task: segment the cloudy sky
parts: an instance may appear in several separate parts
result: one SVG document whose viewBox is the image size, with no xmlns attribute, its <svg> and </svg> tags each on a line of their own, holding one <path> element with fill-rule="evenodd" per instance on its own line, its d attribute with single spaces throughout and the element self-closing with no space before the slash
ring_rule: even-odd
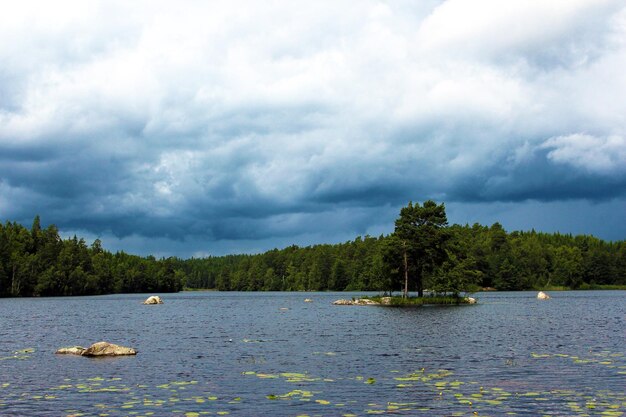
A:
<svg viewBox="0 0 626 417">
<path fill-rule="evenodd" d="M 262 251 L 294 244 L 330 243 L 390 232 L 400 207 L 410 200 L 445 202 L 451 223 L 502 223 L 507 230 L 531 230 L 595 235 L 608 240 L 626 240 L 626 6 L 623 0 L 559 0 L 281 1 L 24 1 L 4 3 L 0 17 L 0 219 L 30 224 L 37 213 L 45 224 L 55 223 L 65 235 L 76 233 L 90 241 L 98 237 L 106 248 L 140 254 L 191 256 Z"/>
</svg>

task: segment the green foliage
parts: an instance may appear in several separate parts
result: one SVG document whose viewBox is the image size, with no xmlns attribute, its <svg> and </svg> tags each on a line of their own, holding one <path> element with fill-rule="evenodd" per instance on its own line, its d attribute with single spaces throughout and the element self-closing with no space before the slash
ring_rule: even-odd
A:
<svg viewBox="0 0 626 417">
<path fill-rule="evenodd" d="M 404 288 L 403 254 L 406 247 L 409 264 L 410 290 L 419 290 L 420 286 L 435 293 L 454 296 L 474 291 L 481 287 L 494 287 L 499 290 L 512 290 L 557 288 L 624 288 L 626 284 L 626 241 L 606 242 L 591 236 L 578 236 L 538 233 L 534 231 L 507 233 L 498 222 L 489 227 L 477 224 L 445 226 L 445 206 L 426 201 L 423 206 L 413 205 L 401 215 L 396 230 L 391 235 L 375 237 L 367 236 L 336 245 L 292 246 L 255 255 L 235 255 L 189 259 L 141 257 L 120 252 L 113 254 L 103 249 L 99 239 L 89 245 L 79 237 L 62 240 L 55 226 L 42 227 L 39 217 L 35 218 L 30 230 L 17 223 L 0 224 L 0 297 L 25 296 L 89 295 L 119 293 L 180 291 L 183 287 L 208 289 L 254 291 L 296 291 L 341 290 L 393 292 Z"/>
<path fill-rule="evenodd" d="M 438 205 L 434 201 L 428 200 L 422 204 L 409 202 L 408 206 L 401 209 L 399 218 L 395 222 L 394 240 L 392 240 L 401 256 L 393 261 L 392 265 L 400 264 L 404 279 L 403 295 L 407 298 L 410 282 L 414 284 L 419 296 L 423 295 L 425 278 L 446 261 L 447 257 L 445 246 L 449 236 L 446 229 L 447 221 L 444 204 Z"/>
<path fill-rule="evenodd" d="M 571 288 L 595 288 L 600 285 L 626 285 L 626 242 L 604 242 L 593 237 L 538 233 L 534 231 L 507 233 L 498 222 L 489 227 L 477 224 L 442 226 L 445 211 L 436 216 L 439 226 L 424 237 L 402 225 L 402 235 L 425 240 L 435 247 L 419 248 L 421 256 L 433 256 L 425 260 L 421 259 L 411 265 L 421 265 L 423 288 L 439 294 L 458 295 L 485 287 L 493 287 L 499 290 L 518 290 L 548 288 L 556 285 Z M 404 286 L 402 238 L 395 232 L 390 235 L 375 237 L 367 236 L 336 245 L 321 245 L 304 247 L 292 246 L 281 250 L 275 249 L 259 255 L 234 255 L 187 260 L 182 263 L 187 279 L 187 286 L 194 288 L 216 288 L 222 290 L 252 289 L 257 285 L 250 285 L 251 271 L 262 271 L 262 290 L 278 290 L 305 291 L 309 290 L 356 291 L 374 290 L 389 293 L 402 290 Z M 412 274 L 410 290 L 418 290 Z M 411 273 L 415 275 L 417 266 L 411 266 Z M 444 207 L 434 203 L 428 207 Z"/>
<path fill-rule="evenodd" d="M 84 240 L 75 236 L 66 240 L 61 239 L 55 226 L 42 229 L 39 216 L 36 216 L 30 231 L 18 223 L 0 224 L 0 296 L 62 296 L 106 294 L 120 292 L 172 292 L 181 290 L 186 277 L 182 267 L 182 261 L 175 258 L 157 260 L 152 257 L 144 258 L 123 253 L 112 254 L 102 249 L 101 242 L 97 240 L 89 247 Z"/>
</svg>

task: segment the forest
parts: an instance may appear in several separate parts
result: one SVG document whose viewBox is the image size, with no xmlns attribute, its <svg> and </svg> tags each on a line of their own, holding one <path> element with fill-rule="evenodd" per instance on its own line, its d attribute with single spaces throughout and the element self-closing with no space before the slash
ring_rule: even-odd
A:
<svg viewBox="0 0 626 417">
<path fill-rule="evenodd" d="M 300 247 L 295 245 L 258 254 L 229 255 L 190 259 L 143 257 L 120 252 L 112 253 L 104 249 L 99 239 L 89 245 L 78 236 L 62 240 L 55 225 L 42 228 L 39 216 L 35 217 L 30 230 L 15 222 L 0 223 L 0 297 L 93 295 L 119 293 L 173 292 L 184 289 L 212 289 L 224 291 L 378 291 L 382 292 L 405 291 L 447 293 L 473 292 L 481 289 L 512 290 L 541 289 L 587 289 L 626 285 L 626 241 L 608 242 L 586 235 L 551 234 L 532 231 L 507 233 L 498 222 L 490 226 L 447 224 L 444 205 L 428 201 L 422 205 L 410 203 L 400 211 L 393 233 L 376 237 L 365 236 L 343 243 Z"/>
<path fill-rule="evenodd" d="M 447 225 L 444 212 L 436 240 L 423 242 L 424 247 L 413 250 L 414 264 L 419 264 L 419 258 L 438 258 L 426 265 L 408 281 L 411 291 L 429 290 L 441 293 L 465 291 L 471 292 L 486 288 L 500 290 L 559 289 L 586 289 L 626 285 L 626 241 L 608 242 L 586 235 L 551 234 L 532 231 L 507 233 L 499 223 L 488 226 L 479 225 Z M 224 290 L 251 291 L 344 291 L 402 291 L 405 284 L 402 251 L 402 211 L 394 232 L 385 236 L 365 236 L 340 244 L 326 244 L 303 247 L 293 246 L 254 255 L 235 255 L 190 259 L 183 262 L 186 279 L 186 287 Z"/>
<path fill-rule="evenodd" d="M 157 260 L 153 257 L 141 257 L 119 252 L 113 254 L 103 249 L 100 240 L 95 240 L 89 247 L 83 239 L 75 237 L 64 240 L 60 238 L 57 226 L 51 225 L 42 230 L 39 216 L 36 216 L 30 230 L 17 223 L 0 224 L 0 297 L 39 296 L 62 296 L 93 295 L 118 293 L 161 292 L 175 292 L 183 289 L 184 275 L 179 259 L 171 258 Z"/>
</svg>

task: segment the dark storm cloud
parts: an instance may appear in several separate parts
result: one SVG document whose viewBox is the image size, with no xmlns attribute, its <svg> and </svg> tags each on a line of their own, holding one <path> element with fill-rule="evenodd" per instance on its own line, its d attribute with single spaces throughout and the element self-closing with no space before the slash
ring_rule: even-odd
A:
<svg viewBox="0 0 626 417">
<path fill-rule="evenodd" d="M 430 198 L 450 204 L 453 222 L 506 220 L 515 227 L 535 228 L 537 207 L 564 213 L 552 219 L 561 228 L 626 236 L 625 226 L 615 225 L 609 233 L 594 213 L 625 205 L 626 197 L 626 128 L 624 124 L 626 85 L 626 9 L 620 1 L 576 1 L 554 5 L 538 1 L 451 0 L 386 4 L 367 2 L 357 9 L 340 1 L 293 6 L 289 1 L 279 7 L 235 3 L 219 7 L 189 2 L 176 9 L 164 4 L 114 2 L 102 8 L 12 5 L 0 19 L 0 218 L 28 223 L 36 213 L 65 231 L 102 239 L 110 248 L 179 255 L 256 251 L 294 243 L 330 242 L 391 231 L 399 206 Z"/>
<path fill-rule="evenodd" d="M 597 201 L 626 197 L 626 173 L 615 172 L 610 175 L 594 172 L 588 172 L 571 166 L 555 164 L 547 158 L 548 151 L 542 150 L 533 155 L 532 159 L 521 164 L 511 164 L 510 160 L 504 159 L 490 167 L 486 167 L 464 178 L 460 178 L 447 193 L 452 200 L 460 202 L 521 202 L 529 200 L 534 200 L 546 202 L 566 200 L 585 199 Z"/>
</svg>

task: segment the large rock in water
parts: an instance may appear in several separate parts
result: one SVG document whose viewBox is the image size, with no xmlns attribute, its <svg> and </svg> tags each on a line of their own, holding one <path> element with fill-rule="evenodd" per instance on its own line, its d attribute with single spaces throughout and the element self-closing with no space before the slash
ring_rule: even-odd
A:
<svg viewBox="0 0 626 417">
<path fill-rule="evenodd" d="M 54 353 L 59 354 L 70 354 L 84 356 L 111 356 L 132 355 L 136 355 L 137 351 L 134 349 L 106 342 L 97 342 L 86 348 L 78 346 L 62 348 L 59 349 Z"/>
<path fill-rule="evenodd" d="M 537 294 L 537 298 L 543 300 L 551 299 L 550 298 L 550 296 L 544 292 L 542 291 L 541 291 Z"/>
<path fill-rule="evenodd" d="M 83 356 L 111 356 L 132 355 L 136 355 L 137 351 L 135 349 L 129 348 L 106 342 L 98 342 L 93 344 L 80 354 Z"/>
<path fill-rule="evenodd" d="M 156 304 L 163 304 L 163 302 L 159 296 L 150 296 L 150 297 L 146 299 L 143 303 L 144 304 L 149 304 L 147 305 Z"/>
</svg>

